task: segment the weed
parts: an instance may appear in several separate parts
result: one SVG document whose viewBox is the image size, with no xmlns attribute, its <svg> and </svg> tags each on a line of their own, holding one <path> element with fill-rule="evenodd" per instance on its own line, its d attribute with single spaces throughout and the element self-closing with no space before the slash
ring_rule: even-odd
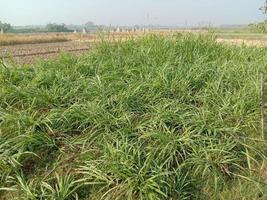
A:
<svg viewBox="0 0 267 200">
<path fill-rule="evenodd" d="M 266 142 L 261 139 L 259 124 L 259 72 L 266 62 L 267 49 L 242 46 L 229 46 L 217 43 L 212 35 L 200 35 L 180 34 L 172 36 L 157 36 L 153 35 L 121 42 L 112 42 L 104 41 L 82 57 L 62 55 L 55 60 L 41 62 L 32 67 L 23 68 L 8 66 L 0 68 L 0 185 L 2 198 L 15 197 L 19 199 L 127 199 L 131 200 L 182 199 L 223 199 L 235 194 L 236 199 L 260 198 L 266 191 L 264 175 L 266 152 Z M 258 193 L 253 197 L 247 193 L 245 188 Z"/>
</svg>

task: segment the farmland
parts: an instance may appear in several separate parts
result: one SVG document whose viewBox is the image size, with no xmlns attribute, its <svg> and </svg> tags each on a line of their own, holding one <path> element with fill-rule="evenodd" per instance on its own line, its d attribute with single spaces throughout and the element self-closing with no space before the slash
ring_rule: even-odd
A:
<svg viewBox="0 0 267 200">
<path fill-rule="evenodd" d="M 61 34 L 20 34 L 2 34 L 4 35 L 0 35 L 0 46 L 12 45 L 25 44 L 48 43 L 59 42 L 64 42 L 70 40 L 65 35 Z"/>
<path fill-rule="evenodd" d="M 69 41 L 67 42 L 48 43 L 32 44 L 23 44 L 17 45 L 5 46 L 1 49 L 0 47 L 0 54 L 4 59 L 4 60 L 15 63 L 24 64 L 29 64 L 34 63 L 41 59 L 42 60 L 46 60 L 54 58 L 58 56 L 61 52 L 70 53 L 78 55 L 88 51 L 91 48 L 89 47 L 93 44 L 75 41 Z"/>
<path fill-rule="evenodd" d="M 260 121 L 259 72 L 266 70 L 267 48 L 242 45 L 229 45 L 217 42 L 214 35 L 186 33 L 169 36 L 150 35 L 114 42 L 104 40 L 82 55 L 62 54 L 55 58 L 22 67 L 4 64 L 0 68 L 0 199 L 28 199 L 32 200 L 43 199 L 68 199 L 97 200 L 101 199 L 130 200 L 231 199 L 266 199 L 267 189 L 266 142 L 261 136 Z"/>
<path fill-rule="evenodd" d="M 10 62 L 14 64 L 31 64 L 41 59 L 46 59 L 55 58 L 59 54 L 64 52 L 79 55 L 89 50 L 93 43 L 103 40 L 113 41 L 126 39 L 131 37 L 131 38 L 142 35 L 144 34 L 139 33 L 134 33 L 128 34 L 124 33 L 116 34 L 101 33 L 97 34 L 81 34 L 61 33 L 51 34 L 10 34 L 0 35 L 0 55 L 5 61 Z"/>
<path fill-rule="evenodd" d="M 114 33 L 103 32 L 101 33 L 87 34 L 75 33 L 60 33 L 16 34 L 8 34 L 0 35 L 0 57 L 4 58 L 7 62 L 22 64 L 31 64 L 41 59 L 46 59 L 55 58 L 59 54 L 63 52 L 70 53 L 77 55 L 80 55 L 91 49 L 94 43 L 104 40 L 111 41 L 118 41 L 131 38 L 144 37 L 144 32 Z M 250 32 L 242 30 L 215 30 L 213 34 L 216 35 L 216 41 L 229 44 L 240 45 L 244 44 L 251 46 L 267 46 L 267 39 L 265 34 L 250 33 Z M 167 36 L 178 33 L 182 34 L 187 33 L 197 34 L 200 33 L 207 34 L 207 31 L 201 30 L 175 30 L 171 31 L 163 30 L 161 31 L 153 30 L 149 33 Z"/>
</svg>

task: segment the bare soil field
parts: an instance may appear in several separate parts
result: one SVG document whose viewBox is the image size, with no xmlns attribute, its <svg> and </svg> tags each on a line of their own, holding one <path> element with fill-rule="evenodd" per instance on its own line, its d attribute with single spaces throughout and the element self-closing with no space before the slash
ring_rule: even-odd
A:
<svg viewBox="0 0 267 200">
<path fill-rule="evenodd" d="M 35 44 L 24 44 L 18 45 L 4 46 L 0 47 L 0 57 L 4 58 L 5 61 L 9 61 L 15 62 L 21 64 L 27 64 L 32 63 L 39 59 L 47 59 L 56 57 L 59 53 L 64 52 L 70 52 L 76 54 L 80 54 L 85 52 L 89 50 L 89 43 L 74 41 L 70 41 L 68 42 L 63 42 Z"/>
</svg>

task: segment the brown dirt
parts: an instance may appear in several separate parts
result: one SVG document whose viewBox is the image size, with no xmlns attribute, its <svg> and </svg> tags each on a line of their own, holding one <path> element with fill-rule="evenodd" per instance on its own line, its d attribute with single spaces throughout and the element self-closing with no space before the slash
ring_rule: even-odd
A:
<svg viewBox="0 0 267 200">
<path fill-rule="evenodd" d="M 14 45 L 10 46 L 4 46 L 0 47 L 0 57 L 5 58 L 3 59 L 7 62 L 14 62 L 20 64 L 30 64 L 40 59 L 48 59 L 56 57 L 60 52 L 70 52 L 74 54 L 81 54 L 89 50 L 90 46 L 89 43 L 81 42 L 70 41 L 70 42 L 53 43 L 33 44 Z"/>
</svg>

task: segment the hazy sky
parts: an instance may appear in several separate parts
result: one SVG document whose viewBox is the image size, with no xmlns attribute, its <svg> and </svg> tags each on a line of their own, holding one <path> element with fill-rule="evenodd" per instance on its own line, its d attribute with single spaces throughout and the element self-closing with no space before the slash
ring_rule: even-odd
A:
<svg viewBox="0 0 267 200">
<path fill-rule="evenodd" d="M 71 24 L 83 24 L 88 21 L 92 21 L 98 24 L 126 25 L 145 24 L 180 25 L 178 26 L 191 25 L 202 25 L 243 24 L 258 21 L 265 19 L 258 8 L 264 4 L 264 0 L 0 0 L 0 20 L 16 25 L 45 24 L 52 22 Z"/>
</svg>

